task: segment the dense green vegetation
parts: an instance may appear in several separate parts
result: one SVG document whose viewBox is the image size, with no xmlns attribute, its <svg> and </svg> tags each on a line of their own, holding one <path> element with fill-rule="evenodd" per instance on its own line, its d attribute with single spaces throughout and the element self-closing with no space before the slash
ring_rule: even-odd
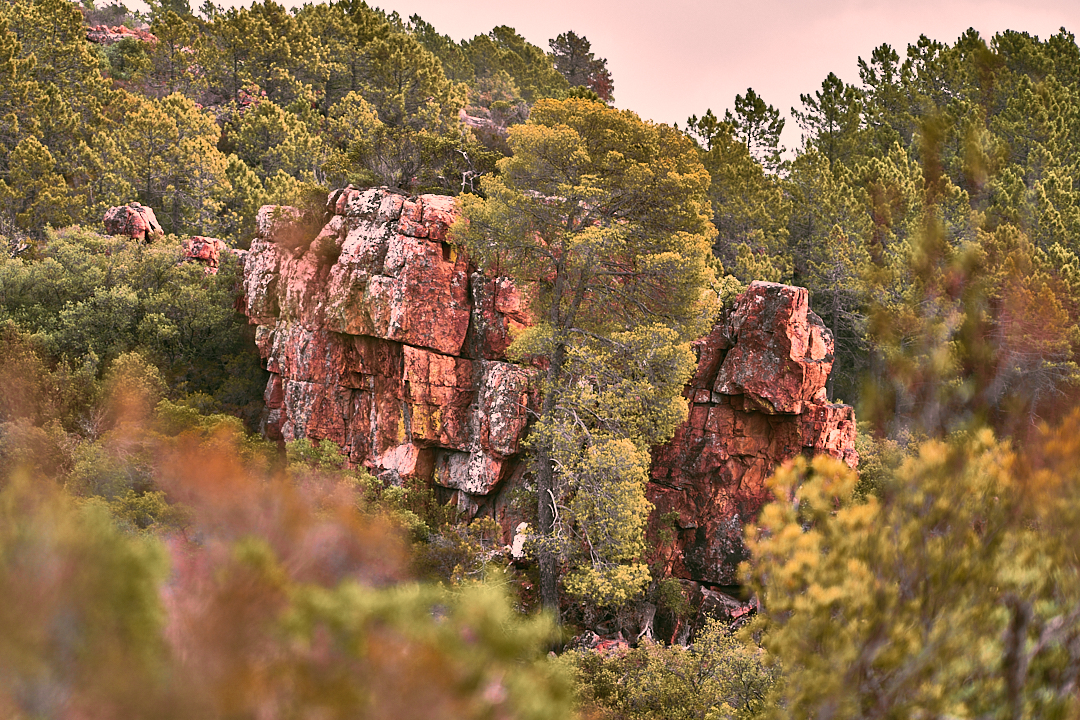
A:
<svg viewBox="0 0 1080 720">
<path fill-rule="evenodd" d="M 1080 668 L 1080 578 L 1075 554 L 1080 456 L 1080 48 L 1067 30 L 1042 40 L 1011 30 L 987 39 L 970 30 L 950 45 L 922 37 L 903 53 L 884 44 L 859 62 L 858 86 L 830 74 L 792 110 L 804 139 L 791 153 L 778 146 L 783 117 L 751 88 L 722 112 L 690 117 L 683 132 L 613 109 L 614 80 L 585 38 L 566 31 L 541 50 L 507 26 L 457 43 L 417 16 L 405 20 L 354 0 L 286 9 L 270 0 L 235 9 L 160 0 L 145 19 L 158 42 L 87 43 L 85 25 L 140 21 L 120 5 L 79 7 L 66 0 L 10 0 L 0 6 L 0 598 L 0 712 L 11 717 L 136 716 L 560 717 L 631 718 L 1077 717 Z M 460 528 L 429 487 L 385 487 L 361 470 L 344 469 L 337 447 L 300 441 L 279 449 L 255 435 L 265 381 L 245 320 L 234 311 L 239 264 L 227 254 L 217 276 L 179 262 L 181 236 L 204 233 L 245 248 L 262 203 L 311 204 L 346 182 L 461 195 L 466 222 L 454 231 L 480 264 L 493 257 L 535 298 L 544 321 L 518 339 L 512 351 L 546 369 L 544 408 L 529 443 L 538 477 L 536 564 L 515 567 L 498 547 L 490 520 Z M 681 586 L 643 563 L 647 452 L 683 419 L 679 390 L 692 362 L 687 345 L 722 303 L 754 278 L 803 284 L 837 341 L 837 362 L 828 393 L 856 405 L 862 430 L 860 474 L 824 459 L 795 462 L 772 478 L 776 499 L 747 533 L 753 557 L 744 574 L 762 609 L 741 631 L 695 617 Z M 696 628 L 690 648 L 653 642 L 544 657 L 586 626 L 611 629 L 647 605 Z M 169 235 L 150 247 L 98 233 L 104 209 L 136 200 L 153 207 Z M 561 632 L 534 611 L 561 605 L 568 625 Z"/>
<path fill-rule="evenodd" d="M 156 209 L 167 232 L 215 235 L 241 244 L 249 238 L 256 208 L 267 201 L 298 200 L 314 187 L 383 184 L 415 190 L 458 191 L 488 171 L 506 146 L 501 129 L 528 116 L 528 105 L 544 97 L 564 97 L 572 88 L 544 51 L 528 43 L 511 28 L 503 27 L 457 44 L 414 15 L 408 22 L 358 2 L 306 5 L 293 14 L 272 1 L 225 11 L 207 4 L 198 18 L 183 3 L 154 5 L 149 29 L 158 39 L 156 45 L 129 38 L 108 46 L 86 43 L 83 14 L 68 0 L 6 2 L 0 10 L 0 68 L 6 83 L 0 101 L 0 202 L 6 236 L 40 238 L 46 225 L 95 224 L 107 207 L 136 199 Z M 563 36 L 566 74 L 611 96 L 612 84 L 602 61 L 592 57 L 587 39 Z M 132 20 L 116 5 L 86 12 L 93 17 Z M 458 118 L 463 109 L 476 119 L 470 131 Z"/>
</svg>

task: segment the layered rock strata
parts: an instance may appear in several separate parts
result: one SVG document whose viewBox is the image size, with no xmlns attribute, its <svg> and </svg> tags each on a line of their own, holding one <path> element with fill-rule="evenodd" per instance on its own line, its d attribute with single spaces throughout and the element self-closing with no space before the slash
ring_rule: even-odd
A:
<svg viewBox="0 0 1080 720">
<path fill-rule="evenodd" d="M 468 514 L 493 513 L 509 534 L 518 521 L 509 499 L 524 483 L 521 443 L 537 401 L 529 369 L 507 362 L 505 352 L 514 330 L 529 324 L 525 301 L 507 278 L 485 278 L 446 237 L 456 213 L 453 198 L 438 196 L 407 197 L 385 189 L 358 190 L 350 187 L 329 196 L 327 221 L 319 231 L 305 231 L 296 209 L 266 206 L 258 213 L 258 234 L 244 262 L 244 305 L 271 378 L 266 390 L 265 431 L 268 437 L 329 439 L 340 445 L 351 464 L 368 468 L 387 483 L 412 478 L 434 484 Z M 656 449 L 649 494 L 655 505 L 652 532 L 675 519 L 659 551 L 673 574 L 713 585 L 734 584 L 736 565 L 742 557 L 741 524 L 754 516 L 765 499 L 765 478 L 782 462 L 800 453 L 826 452 L 854 464 L 854 421 L 850 407 L 827 404 L 823 387 L 832 363 L 832 337 L 808 307 L 806 289 L 754 282 L 708 336 L 696 342 L 700 367 L 686 390 L 691 415 L 670 443 Z"/>
</svg>

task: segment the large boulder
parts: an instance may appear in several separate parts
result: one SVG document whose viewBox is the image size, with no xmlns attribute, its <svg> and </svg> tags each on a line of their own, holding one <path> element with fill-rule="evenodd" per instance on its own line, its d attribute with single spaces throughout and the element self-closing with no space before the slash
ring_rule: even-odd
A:
<svg viewBox="0 0 1080 720">
<path fill-rule="evenodd" d="M 804 288 L 754 281 L 737 302 L 727 321 L 727 334 L 733 346 L 725 356 L 712 389 L 724 395 L 742 395 L 763 412 L 769 414 L 800 414 L 807 403 L 819 403 L 825 400 L 824 387 L 833 363 L 833 339 L 820 319 L 809 311 L 808 291 Z"/>
<path fill-rule="evenodd" d="M 145 242 L 150 243 L 164 236 L 164 232 L 157 220 L 153 209 L 136 202 L 124 206 L 112 207 L 104 214 L 103 223 L 105 232 L 109 235 L 121 235 Z"/>
</svg>

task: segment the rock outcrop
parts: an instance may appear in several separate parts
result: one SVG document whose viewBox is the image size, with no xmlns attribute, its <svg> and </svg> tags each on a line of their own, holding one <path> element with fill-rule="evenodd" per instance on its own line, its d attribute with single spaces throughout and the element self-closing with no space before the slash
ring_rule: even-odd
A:
<svg viewBox="0 0 1080 720">
<path fill-rule="evenodd" d="M 833 362 L 832 335 L 809 308 L 807 289 L 771 283 L 753 282 L 707 336 L 697 341 L 698 369 L 683 393 L 690 404 L 689 417 L 668 444 L 655 449 L 648 495 L 655 507 L 651 531 L 657 541 L 662 518 L 675 521 L 669 541 L 657 550 L 673 575 L 716 585 L 737 585 L 737 564 L 746 557 L 742 539 L 743 522 L 752 520 L 769 496 L 765 482 L 780 463 L 799 454 L 828 454 L 856 466 L 854 413 L 850 406 L 827 403 L 824 387 Z"/>
<path fill-rule="evenodd" d="M 352 464 L 365 466 L 389 482 L 414 477 L 435 482 L 456 498 L 460 507 L 473 512 L 493 499 L 491 492 L 520 470 L 519 445 L 534 398 L 527 369 L 504 361 L 509 329 L 527 321 L 519 294 L 503 279 L 488 280 L 470 269 L 468 261 L 446 238 L 455 213 L 453 198 L 437 196 L 406 197 L 381 188 L 361 192 L 349 187 L 330 196 L 331 218 L 314 238 L 303 233 L 293 209 L 266 206 L 259 211 L 258 233 L 245 262 L 245 307 L 250 320 L 257 325 L 256 341 L 272 375 L 266 391 L 265 434 L 277 438 L 327 438 L 339 444 Z"/>
<path fill-rule="evenodd" d="M 329 439 L 340 445 L 352 465 L 365 466 L 388 483 L 414 478 L 433 483 L 466 514 L 493 513 L 510 537 L 519 520 L 509 499 L 525 480 L 520 445 L 537 398 L 529 369 L 507 362 L 505 352 L 514 330 L 530 323 L 524 298 L 507 278 L 485 278 L 446 237 L 455 216 L 454 199 L 440 196 L 407 197 L 385 189 L 349 189 L 330 194 L 328 220 L 320 230 L 305 231 L 295 208 L 266 206 L 259 211 L 257 236 L 244 262 L 244 305 L 271 378 L 266 389 L 265 433 L 274 439 Z M 827 404 L 823 387 L 832 363 L 832 337 L 809 308 L 806 289 L 754 282 L 708 336 L 698 341 L 699 369 L 686 390 L 691 415 L 670 443 L 656 449 L 649 495 L 656 506 L 652 530 L 674 517 L 676 527 L 660 550 L 674 575 L 714 585 L 735 584 L 735 567 L 743 556 L 741 529 L 765 501 L 765 478 L 782 462 L 800 453 L 825 452 L 855 464 L 852 408 Z"/>
<path fill-rule="evenodd" d="M 89 42 L 109 46 L 126 39 L 132 39 L 151 44 L 155 44 L 159 41 L 156 36 L 144 29 L 135 29 L 122 26 L 93 25 L 86 29 L 86 38 Z"/>
<path fill-rule="evenodd" d="M 110 208 L 104 215 L 103 222 L 105 232 L 109 235 L 122 235 L 149 243 L 164 237 L 164 232 L 157 220 L 153 209 L 136 202 L 127 205 Z"/>
<path fill-rule="evenodd" d="M 220 265 L 221 254 L 227 250 L 227 244 L 220 239 L 201 236 L 192 236 L 183 240 L 183 257 L 184 261 L 196 262 L 204 266 L 207 274 L 216 274 Z"/>
</svg>

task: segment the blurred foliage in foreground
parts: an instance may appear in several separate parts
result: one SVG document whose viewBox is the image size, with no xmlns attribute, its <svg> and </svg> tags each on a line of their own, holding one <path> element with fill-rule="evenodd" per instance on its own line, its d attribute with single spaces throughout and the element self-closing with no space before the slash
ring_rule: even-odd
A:
<svg viewBox="0 0 1080 720">
<path fill-rule="evenodd" d="M 769 717 L 894 718 L 917 717 L 998 718 L 1077 717 L 1076 685 L 1080 670 L 1080 578 L 1076 555 L 1080 510 L 1075 491 L 1080 457 L 1080 412 L 1073 411 L 1058 429 L 1043 427 L 1023 451 L 997 439 L 987 429 L 952 436 L 948 441 L 926 441 L 884 476 L 875 493 L 859 496 L 855 472 L 830 459 L 800 460 L 781 471 L 771 480 L 777 500 L 765 508 L 749 539 L 754 556 L 747 577 L 760 594 L 764 611 L 752 631 L 784 669 Z"/>
<path fill-rule="evenodd" d="M 452 536 L 435 503 L 416 488 L 386 488 L 364 473 L 341 469 L 337 448 L 305 442 L 291 444 L 287 457 L 243 432 L 239 421 L 158 398 L 155 369 L 136 355 L 122 355 L 107 371 L 96 438 L 71 439 L 54 418 L 37 427 L 16 413 L 11 398 L 33 396 L 13 382 L 0 435 L 0 593 L 0 710 L 12 717 L 140 716 L 219 717 L 319 713 L 329 717 L 568 717 L 574 709 L 593 718 L 907 717 L 1008 718 L 1077 717 L 1076 684 L 1080 669 L 1080 585 L 1075 554 L 1080 508 L 1075 492 L 1080 456 L 1080 411 L 1020 449 L 984 429 L 911 444 L 906 453 L 880 447 L 873 484 L 866 488 L 847 467 L 823 458 L 790 464 L 772 480 L 776 496 L 750 534 L 755 558 L 746 573 L 763 606 L 757 621 L 737 633 L 712 623 L 686 648 L 648 643 L 610 653 L 570 652 L 554 663 L 543 652 L 558 641 L 548 621 L 521 613 L 496 562 L 480 568 L 486 554 L 482 530 Z M 442 584 L 417 583 L 415 568 Z"/>
<path fill-rule="evenodd" d="M 51 480 L 30 457 L 0 485 L 0 706 L 4 717 L 227 717 L 564 718 L 570 713 L 570 685 L 543 654 L 554 630 L 546 618 L 520 616 L 497 584 L 468 583 L 449 590 L 412 581 L 401 528 L 405 515 L 374 501 L 361 476 L 319 468 L 312 448 L 299 447 L 301 459 L 278 468 L 262 444 L 245 438 L 234 420 L 208 417 L 162 400 L 151 415 L 143 394 L 118 392 L 119 416 L 99 441 L 83 443 L 72 470 Z"/>
<path fill-rule="evenodd" d="M 768 706 L 769 694 L 779 675 L 779 668 L 766 665 L 767 654 L 753 642 L 745 642 L 716 621 L 710 621 L 689 648 L 647 642 L 634 649 L 613 653 L 578 651 L 565 654 L 561 660 L 576 669 L 579 697 L 588 717 L 597 719 L 658 720 L 693 720 L 709 718 L 740 720 L 759 717 Z"/>
</svg>

